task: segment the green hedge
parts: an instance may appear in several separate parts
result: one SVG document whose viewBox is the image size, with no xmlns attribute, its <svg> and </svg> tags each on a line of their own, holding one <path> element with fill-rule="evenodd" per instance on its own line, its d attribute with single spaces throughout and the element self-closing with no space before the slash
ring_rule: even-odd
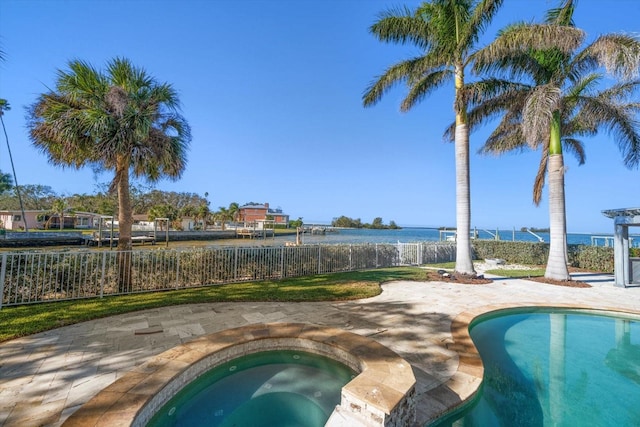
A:
<svg viewBox="0 0 640 427">
<path fill-rule="evenodd" d="M 549 248 L 548 244 L 533 242 L 510 241 L 488 240 L 474 240 L 472 244 L 474 251 L 474 255 L 476 259 L 496 258 L 503 259 L 510 263 L 532 265 L 544 265 L 547 261 Z"/>
<path fill-rule="evenodd" d="M 546 265 L 549 251 L 549 244 L 545 243 L 531 242 L 484 240 L 476 240 L 472 243 L 475 259 L 501 258 L 510 263 L 532 265 Z M 595 271 L 613 273 L 614 269 L 614 253 L 612 247 L 608 247 L 584 245 L 568 245 L 567 249 L 569 266 Z"/>
</svg>

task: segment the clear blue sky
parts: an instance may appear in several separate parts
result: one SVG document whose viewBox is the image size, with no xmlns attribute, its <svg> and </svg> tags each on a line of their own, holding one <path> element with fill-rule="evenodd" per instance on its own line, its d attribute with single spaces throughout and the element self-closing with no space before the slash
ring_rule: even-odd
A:
<svg viewBox="0 0 640 427">
<path fill-rule="evenodd" d="M 0 66 L 0 97 L 8 100 L 13 108 L 4 117 L 20 184 L 48 184 L 57 194 L 96 193 L 98 184 L 108 182 L 112 175 L 54 167 L 30 144 L 25 127 L 25 107 L 53 85 L 57 69 L 65 69 L 70 59 L 82 59 L 103 70 L 107 61 L 117 56 L 126 57 L 160 81 L 172 83 L 179 93 L 185 118 L 191 123 L 193 137 L 186 170 L 179 182 L 161 181 L 156 189 L 207 194 L 213 210 L 233 202 L 267 202 L 308 223 L 329 221 L 340 214 L 370 222 L 378 216 L 403 226 L 455 226 L 454 145 L 442 141 L 443 129 L 453 120 L 451 88 L 444 88 L 407 114 L 398 110 L 406 89 L 402 86 L 388 93 L 378 105 L 364 109 L 360 98 L 370 82 L 390 65 L 418 53 L 412 48 L 380 43 L 367 31 L 379 12 L 402 4 L 414 8 L 419 1 L 359 0 L 187 0 L 177 1 L 2 0 L 0 4 L 0 45 L 7 58 Z M 513 154 L 498 158 L 475 155 L 487 133 L 471 134 L 472 225 L 479 228 L 548 227 L 547 196 L 538 208 L 532 202 L 532 187 L 540 153 Z M 569 232 L 613 232 L 612 221 L 601 214 L 602 209 L 640 206 L 640 170 L 625 170 L 616 143 L 605 132 L 586 142 L 587 163 L 579 167 L 574 158 L 567 154 L 566 197 Z M 592 39 L 605 32 L 640 32 L 640 0 L 579 0 L 575 21 Z M 507 22 L 542 19 L 546 10 L 558 4 L 556 0 L 508 0 L 486 35 L 488 41 Z M 1 138 L 0 171 L 11 172 L 6 146 Z"/>
</svg>

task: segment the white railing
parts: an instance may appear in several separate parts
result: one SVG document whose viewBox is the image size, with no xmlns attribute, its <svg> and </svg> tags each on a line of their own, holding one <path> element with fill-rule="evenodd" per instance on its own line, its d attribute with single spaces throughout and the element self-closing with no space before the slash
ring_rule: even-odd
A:
<svg viewBox="0 0 640 427">
<path fill-rule="evenodd" d="M 228 247 L 180 250 L 97 251 L 33 252 L 4 253 L 0 255 L 0 309 L 4 306 L 77 299 L 195 287 L 250 281 L 257 281 L 319 274 L 451 261 L 455 260 L 455 245 L 439 242 L 343 245 L 317 245 L 262 247 Z"/>
</svg>

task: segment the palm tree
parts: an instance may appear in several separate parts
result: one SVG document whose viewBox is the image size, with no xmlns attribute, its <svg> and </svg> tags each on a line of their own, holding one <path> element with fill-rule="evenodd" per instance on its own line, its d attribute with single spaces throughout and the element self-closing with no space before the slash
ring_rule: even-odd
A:
<svg viewBox="0 0 640 427">
<path fill-rule="evenodd" d="M 154 221 L 160 218 L 164 218 L 168 220 L 167 227 L 169 227 L 170 223 L 176 221 L 179 217 L 179 213 L 176 208 L 172 205 L 168 204 L 162 204 L 158 205 L 155 205 L 150 208 L 148 214 L 148 220 Z M 160 225 L 161 231 L 165 229 L 162 223 Z"/>
<path fill-rule="evenodd" d="M 470 112 L 469 120 L 472 127 L 488 119 L 502 115 L 502 119 L 480 152 L 497 154 L 529 148 L 541 150 L 541 159 L 534 184 L 533 197 L 536 204 L 540 202 L 546 174 L 549 182 L 550 248 L 545 278 L 568 281 L 570 277 L 567 267 L 564 174 L 564 150 L 575 154 L 580 164 L 585 161 L 584 143 L 578 138 L 595 135 L 600 129 L 613 133 L 624 156 L 625 166 L 637 167 L 640 162 L 640 137 L 637 116 L 640 106 L 632 97 L 640 85 L 640 80 L 630 79 L 640 70 L 640 41 L 636 37 L 618 34 L 602 35 L 581 50 L 585 35 L 574 27 L 572 19 L 575 0 L 565 0 L 560 7 L 549 11 L 544 25 L 521 24 L 506 28 L 491 45 L 477 53 L 474 69 L 481 73 L 492 72 L 507 76 L 507 80 L 489 79 L 469 87 L 468 95 L 474 107 Z M 619 79 L 603 89 L 603 68 Z M 533 46 L 530 41 L 541 33 L 547 34 L 546 47 L 541 44 Z"/>
<path fill-rule="evenodd" d="M 498 11 L 503 0 L 434 0 L 424 3 L 413 12 L 406 8 L 385 11 L 370 30 L 380 41 L 415 45 L 423 52 L 422 56 L 408 59 L 390 67 L 369 86 L 363 97 L 364 105 L 369 106 L 378 102 L 384 93 L 397 83 L 407 83 L 408 93 L 401 104 L 401 111 L 407 111 L 445 84 L 453 84 L 455 91 L 454 113 L 455 117 L 456 207 L 457 241 L 455 271 L 464 274 L 475 274 L 472 260 L 470 235 L 471 227 L 469 162 L 469 135 L 467 127 L 467 109 L 466 100 L 460 96 L 465 85 L 465 74 L 471 55 L 482 33 Z"/>
<path fill-rule="evenodd" d="M 64 225 L 64 215 L 67 208 L 67 204 L 64 198 L 58 198 L 53 202 L 51 212 L 58 216 L 59 220 L 59 229 L 63 231 Z"/>
<path fill-rule="evenodd" d="M 179 113 L 179 103 L 176 91 L 168 83 L 159 83 L 140 68 L 134 67 L 128 59 L 117 58 L 108 62 L 106 72 L 100 72 L 87 63 L 76 60 L 69 62 L 69 70 L 59 70 L 54 90 L 40 95 L 29 111 L 28 126 L 32 143 L 49 156 L 49 161 L 56 165 L 80 168 L 88 165 L 101 170 L 109 170 L 115 172 L 109 190 L 118 192 L 119 250 L 131 250 L 132 209 L 129 182 L 131 173 L 136 177 L 144 177 L 153 183 L 164 176 L 177 180 L 185 168 L 187 147 L 190 140 L 190 129 L 184 118 Z"/>
<path fill-rule="evenodd" d="M 224 232 L 225 228 L 226 221 L 236 221 L 239 209 L 239 205 L 236 201 L 229 204 L 228 208 L 223 207 L 219 207 L 217 212 L 214 215 L 215 219 L 221 221 L 221 227 Z"/>
<path fill-rule="evenodd" d="M 22 200 L 20 188 L 18 184 L 15 168 L 5 124 L 3 118 L 5 111 L 10 111 L 10 106 L 6 99 L 0 99 L 0 122 L 2 125 L 10 161 L 13 173 L 13 179 L 15 183 L 15 190 L 18 197 L 19 202 L 25 231 L 27 234 L 29 231 L 27 221 L 25 214 L 24 205 Z M 3 187 L 6 190 L 7 179 L 12 176 L 7 174 L 3 174 L 1 175 Z M 4 59 L 2 55 L 0 55 L 0 59 Z"/>
<path fill-rule="evenodd" d="M 202 231 L 206 231 L 207 224 L 207 220 L 210 214 L 210 210 L 208 206 L 204 203 L 200 204 L 195 210 L 195 219 L 198 220 L 198 219 L 202 220 Z"/>
<path fill-rule="evenodd" d="M 0 194 L 7 192 L 13 188 L 13 178 L 11 174 L 7 174 L 0 171 Z"/>
</svg>

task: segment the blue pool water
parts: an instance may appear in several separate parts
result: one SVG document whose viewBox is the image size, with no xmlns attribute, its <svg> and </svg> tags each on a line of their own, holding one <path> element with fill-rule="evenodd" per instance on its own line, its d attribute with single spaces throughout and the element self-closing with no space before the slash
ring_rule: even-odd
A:
<svg viewBox="0 0 640 427">
<path fill-rule="evenodd" d="M 640 320 L 632 318 L 617 318 L 574 312 L 540 312 L 505 315 L 484 320 L 472 326 L 471 335 L 486 367 L 482 390 L 472 407 L 468 408 L 434 424 L 439 426 L 640 426 Z"/>
<path fill-rule="evenodd" d="M 242 427 L 322 427 L 340 401 L 341 388 L 356 375 L 350 368 L 326 357 L 298 351 L 270 351 L 240 357 L 213 369 L 182 389 L 179 393 L 162 407 L 149 423 L 149 427 L 181 426 Z"/>
</svg>

